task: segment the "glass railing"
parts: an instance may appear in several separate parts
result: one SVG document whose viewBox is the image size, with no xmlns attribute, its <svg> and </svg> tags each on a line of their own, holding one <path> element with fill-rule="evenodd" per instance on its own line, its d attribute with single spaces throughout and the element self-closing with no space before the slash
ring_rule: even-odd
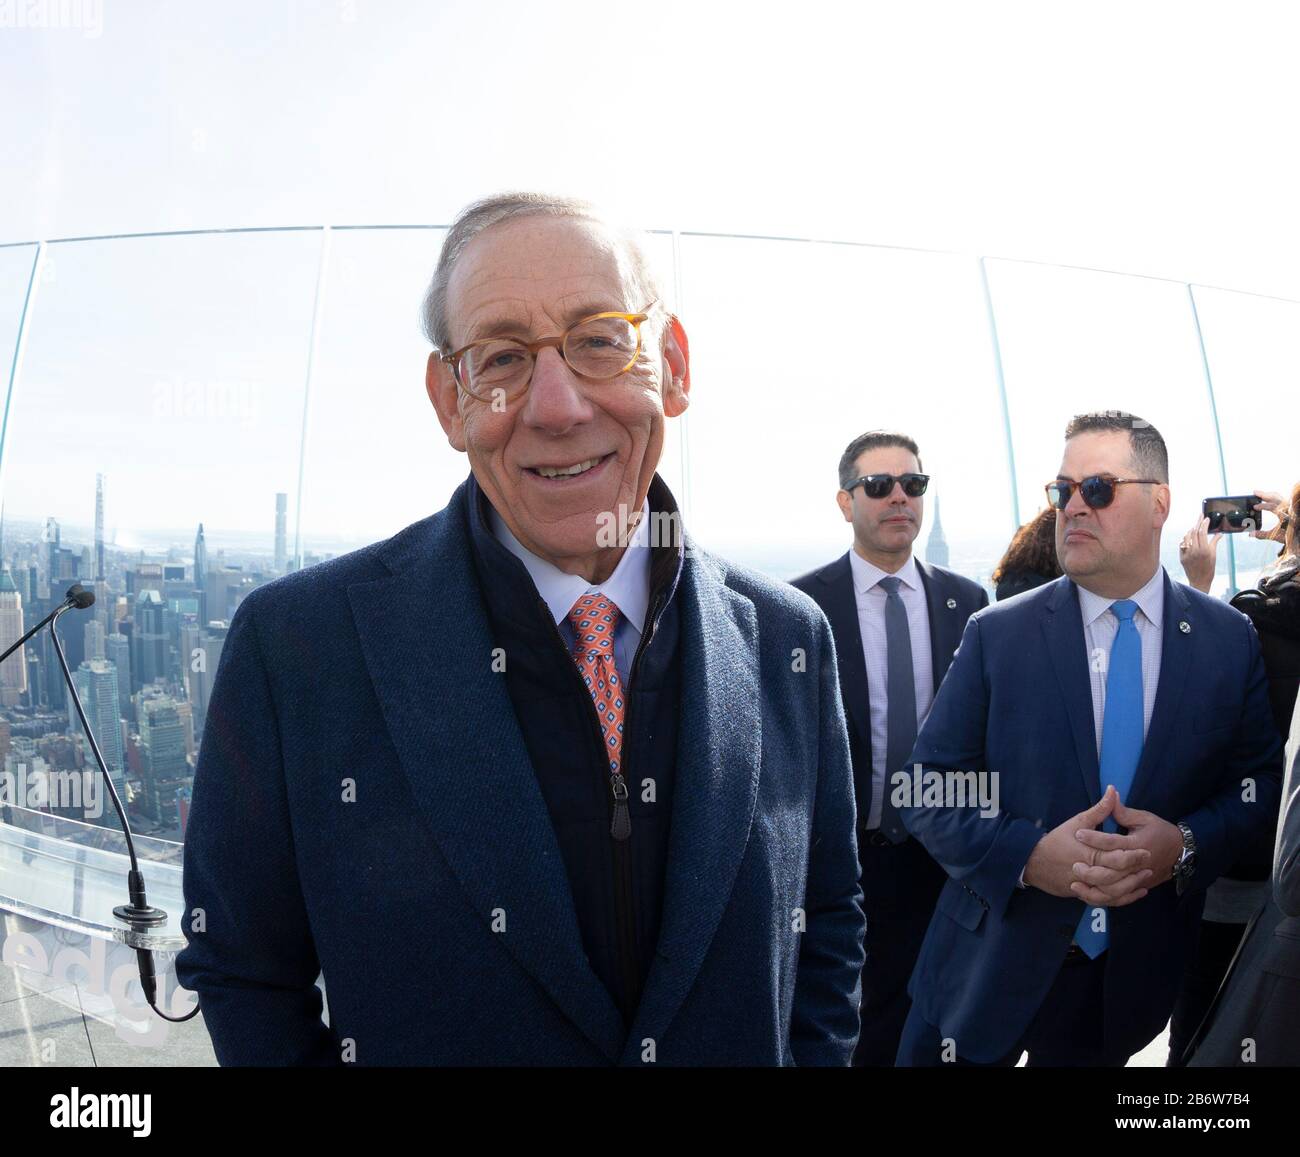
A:
<svg viewBox="0 0 1300 1157">
<path fill-rule="evenodd" d="M 151 905 L 169 913 L 169 922 L 147 931 L 134 931 L 113 915 L 113 909 L 128 902 L 123 890 L 130 864 L 123 832 L 30 809 L 6 807 L 0 823 L 0 908 L 90 936 L 114 940 L 132 947 L 178 951 L 186 945 L 179 918 L 183 910 L 180 844 L 141 836 L 133 840 Z"/>
</svg>

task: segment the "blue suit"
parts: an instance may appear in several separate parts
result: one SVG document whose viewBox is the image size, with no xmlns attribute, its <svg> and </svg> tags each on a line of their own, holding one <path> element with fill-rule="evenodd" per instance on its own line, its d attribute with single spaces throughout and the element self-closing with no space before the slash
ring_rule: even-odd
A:
<svg viewBox="0 0 1300 1157">
<path fill-rule="evenodd" d="M 997 772 L 1000 810 L 995 818 L 981 818 L 978 807 L 910 806 L 900 809 L 905 826 L 949 873 L 910 982 L 914 1014 L 954 1041 L 959 1057 L 986 1064 L 1002 1059 L 1016 1046 L 1054 983 L 1085 908 L 1084 902 L 1016 885 L 1036 842 L 1051 829 L 1099 801 L 1105 786 L 1100 782 L 1086 647 L 1076 585 L 1066 577 L 974 614 L 910 758 L 925 769 Z M 1138 1051 L 1161 1031 L 1170 1015 L 1209 884 L 1271 824 L 1279 798 L 1282 749 L 1270 712 L 1259 641 L 1245 615 L 1165 576 L 1161 668 L 1151 723 L 1126 805 L 1190 825 L 1198 846 L 1198 867 L 1184 896 L 1169 882 L 1128 906 L 1111 908 L 1105 967 L 1104 1031 L 1108 1049 L 1126 1056 Z M 898 1063 L 910 1060 L 906 1032 Z"/>
<path fill-rule="evenodd" d="M 501 675 L 492 669 L 493 642 L 468 543 L 466 484 L 444 509 L 384 541 L 259 587 L 238 608 L 222 653 L 198 766 L 184 857 L 185 902 L 205 919 L 176 960 L 180 982 L 197 993 L 221 1064 L 514 1064 L 547 1065 L 848 1064 L 856 1041 L 863 935 L 849 754 L 830 629 L 813 602 L 790 588 L 713 558 L 688 539 L 679 588 L 682 704 L 662 925 L 657 954 L 629 1032 L 585 956 L 559 846 Z M 322 1024 L 317 972 L 325 977 L 330 1025 Z"/>
</svg>

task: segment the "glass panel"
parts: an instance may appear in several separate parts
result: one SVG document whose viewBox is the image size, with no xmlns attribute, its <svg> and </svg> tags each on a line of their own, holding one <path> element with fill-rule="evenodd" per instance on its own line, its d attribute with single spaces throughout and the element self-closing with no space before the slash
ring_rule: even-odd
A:
<svg viewBox="0 0 1300 1157">
<path fill-rule="evenodd" d="M 26 297 L 37 245 L 0 246 L 0 407 L 3 407 L 4 391 L 7 386 L 24 303 Z"/>
<path fill-rule="evenodd" d="M 931 482 L 917 554 L 941 560 L 942 546 L 930 547 L 937 501 L 951 567 L 986 583 L 1012 531 L 1005 440 L 976 262 L 969 259 L 849 246 L 689 236 L 682 241 L 682 278 L 686 326 L 692 335 L 694 393 L 691 409 L 690 469 L 693 492 L 692 528 L 705 547 L 787 579 L 847 551 L 853 538 L 836 505 L 838 459 L 853 438 L 871 428 L 897 428 L 915 437 Z"/>
<path fill-rule="evenodd" d="M 421 332 L 420 306 L 444 237 L 444 230 L 397 229 L 332 231 L 326 290 L 314 371 L 303 490 L 303 538 L 312 552 L 340 553 L 389 536 L 442 508 L 469 471 L 466 456 L 450 448 L 425 389 L 425 368 L 431 349 Z"/>
<path fill-rule="evenodd" d="M 1195 293 L 1216 399 L 1227 468 L 1228 495 L 1250 494 L 1257 488 L 1278 492 L 1288 499 L 1300 476 L 1300 454 L 1297 450 L 1296 424 L 1300 414 L 1300 303 L 1197 287 Z M 1238 587 L 1253 587 L 1262 569 L 1278 556 L 1278 545 L 1239 534 L 1233 536 Z M 1219 555 L 1227 555 L 1222 542 Z"/>
<path fill-rule="evenodd" d="M 682 510 L 684 526 L 689 527 L 691 495 L 688 491 L 685 451 L 689 452 L 691 413 L 689 409 L 686 413 L 668 421 L 658 472 L 672 492 Z M 661 282 L 666 306 L 670 312 L 679 313 L 682 305 L 677 299 L 673 235 L 664 233 L 653 233 L 646 236 L 644 244 L 646 254 Z"/>
<path fill-rule="evenodd" d="M 130 901 L 126 877 L 131 864 L 125 852 L 105 848 L 100 827 L 18 808 L 0 808 L 17 822 L 0 821 L 0 907 L 60 927 L 138 947 L 180 950 L 185 944 L 180 922 L 185 910 L 181 886 L 180 845 L 141 839 L 136 848 L 150 904 L 168 913 L 168 922 L 146 931 L 134 931 L 114 916 L 113 909 Z M 167 861 L 149 858 L 161 850 Z"/>
<path fill-rule="evenodd" d="M 1151 422 L 1164 437 L 1169 453 L 1172 508 L 1161 539 L 1161 561 L 1174 581 L 1186 579 L 1178 559 L 1178 541 L 1199 517 L 1201 498 L 1218 493 L 1221 486 L 1217 445 L 1187 288 L 1173 282 L 994 260 L 988 262 L 990 286 L 999 331 L 1015 451 L 1021 516 L 1027 519 L 1047 505 L 1042 486 L 1059 471 L 1067 422 L 1077 413 L 1122 409 Z M 1221 552 L 1216 594 L 1227 587 L 1226 554 Z"/>
<path fill-rule="evenodd" d="M 51 245 L 21 379 L 12 405 L 5 471 L 6 532 L 25 524 L 28 539 L 51 516 L 78 545 L 92 542 L 96 473 L 105 473 L 105 521 L 109 552 L 178 550 L 190 558 L 198 523 L 203 522 L 210 554 L 227 548 L 229 560 L 269 567 L 274 527 L 274 494 L 295 492 L 305 367 L 320 239 L 319 231 L 149 238 Z"/>
<path fill-rule="evenodd" d="M 171 838 L 181 835 L 206 700 L 225 630 L 210 622 L 228 620 L 246 591 L 274 576 L 275 495 L 294 492 L 302 424 L 303 393 L 320 230 L 61 243 L 48 246 L 24 362 L 12 401 L 5 457 L 4 546 L 13 581 L 4 602 L 9 640 L 45 617 L 74 579 L 97 588 L 94 608 L 66 614 L 58 623 L 66 659 L 115 785 L 136 831 Z M 96 767 L 46 630 L 7 661 L 0 689 L 6 726 L 0 765 L 5 783 L 54 780 Z M 113 830 L 119 821 L 101 792 L 96 807 L 79 794 L 40 806 Z M 100 475 L 103 479 L 104 552 L 102 573 L 94 536 Z M 111 869 L 107 894 L 124 903 L 125 883 Z M 196 531 L 205 530 L 206 565 L 196 563 Z M 28 909 L 61 905 L 13 893 Z"/>
</svg>

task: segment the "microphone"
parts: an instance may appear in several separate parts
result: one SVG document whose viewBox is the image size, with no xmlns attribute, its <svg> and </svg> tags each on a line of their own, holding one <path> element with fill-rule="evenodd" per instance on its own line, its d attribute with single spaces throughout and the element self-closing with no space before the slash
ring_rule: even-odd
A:
<svg viewBox="0 0 1300 1157">
<path fill-rule="evenodd" d="M 67 592 L 64 601 L 49 615 L 34 626 L 0 655 L 0 663 L 40 630 L 67 609 L 85 609 L 94 604 L 95 597 L 93 592 L 85 589 L 78 583 L 74 583 Z"/>
<path fill-rule="evenodd" d="M 142 932 L 166 923 L 166 912 L 148 905 L 143 875 L 140 870 L 129 824 L 71 676 L 56 628 L 57 617 L 69 609 L 88 609 L 95 601 L 95 594 L 75 582 L 66 593 L 64 600 L 52 613 L 30 630 L 0 656 L 0 663 L 47 623 L 67 686 L 124 832 L 131 866 L 128 875 L 129 904 L 114 907 L 114 915 L 127 924 L 133 932 Z M 156 1014 L 164 1019 L 178 1023 L 190 1019 L 200 1011 L 198 1005 L 183 1017 L 171 1017 L 156 1005 L 157 986 L 152 950 L 135 946 L 141 986 L 147 1002 Z"/>
</svg>

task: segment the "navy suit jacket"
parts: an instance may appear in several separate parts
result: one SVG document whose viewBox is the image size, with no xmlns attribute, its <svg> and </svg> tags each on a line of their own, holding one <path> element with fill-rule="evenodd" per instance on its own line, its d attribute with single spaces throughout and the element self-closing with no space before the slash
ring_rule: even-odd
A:
<svg viewBox="0 0 1300 1157">
<path fill-rule="evenodd" d="M 1079 899 L 1058 897 L 1016 884 L 1034 846 L 1049 830 L 1097 802 L 1102 794 L 1094 728 L 1088 659 L 1076 586 L 1067 576 L 974 614 L 912 753 L 911 761 L 932 768 L 997 773 L 1000 810 L 995 818 L 981 818 L 978 807 L 900 807 L 902 821 L 949 873 L 909 985 L 915 1011 L 955 1042 L 958 1055 L 980 1063 L 998 1060 L 1015 1047 L 1054 981 L 1086 905 Z M 1171 880 L 1129 906 L 1110 908 L 1104 1010 L 1107 1042 L 1132 1054 L 1158 1035 L 1170 1016 L 1186 959 L 1192 950 L 1206 888 L 1276 817 L 1283 750 L 1270 711 L 1259 641 L 1247 617 L 1225 604 L 1166 576 L 1159 687 L 1142 754 L 1126 804 L 1190 826 L 1197 842 L 1198 862 L 1191 884 L 1181 898 Z"/>
<path fill-rule="evenodd" d="M 851 563 L 847 552 L 834 561 L 792 581 L 792 585 L 810 595 L 822 607 L 830 623 L 836 647 L 839 680 L 847 710 L 851 754 L 856 776 L 858 819 L 864 823 L 871 807 L 873 762 L 869 688 Z M 934 688 L 936 693 L 959 645 L 969 615 L 989 604 L 987 592 L 977 583 L 949 569 L 915 559 L 927 602 Z"/>
<path fill-rule="evenodd" d="M 462 484 L 446 508 L 386 540 L 256 588 L 238 607 L 221 657 L 197 769 L 184 855 L 187 947 L 177 957 L 178 980 L 197 993 L 220 1064 L 544 1064 L 848 1064 L 856 1041 L 863 938 L 849 753 L 829 627 L 814 603 L 788 587 L 710 556 L 688 539 L 680 584 L 681 725 L 659 948 L 630 1031 L 586 959 L 559 847 L 501 675 L 493 670 L 493 642 L 473 567 Z M 330 1024 L 322 1024 L 317 975 L 323 972 Z"/>
</svg>

